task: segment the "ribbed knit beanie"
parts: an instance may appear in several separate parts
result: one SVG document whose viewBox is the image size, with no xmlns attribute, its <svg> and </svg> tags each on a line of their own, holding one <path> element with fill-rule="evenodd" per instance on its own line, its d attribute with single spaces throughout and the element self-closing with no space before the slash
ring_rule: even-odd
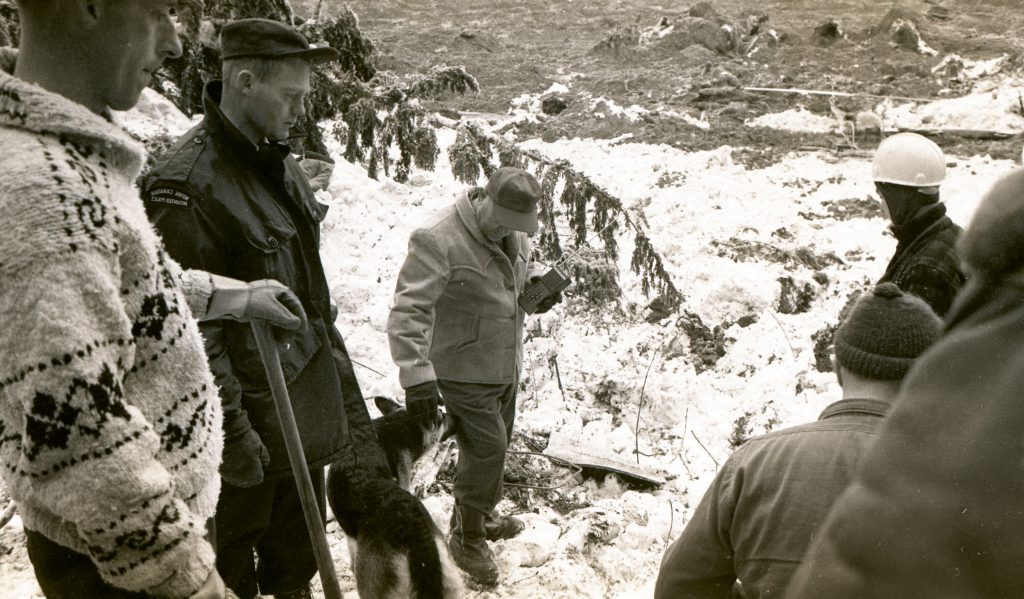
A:
<svg viewBox="0 0 1024 599">
<path fill-rule="evenodd" d="M 834 341 L 836 359 L 840 365 L 859 375 L 876 380 L 901 380 L 916 359 L 941 335 L 942 321 L 923 300 L 910 294 L 906 294 L 893 283 L 886 282 L 876 286 L 872 292 L 862 295 L 847 318 L 838 329 Z"/>
</svg>

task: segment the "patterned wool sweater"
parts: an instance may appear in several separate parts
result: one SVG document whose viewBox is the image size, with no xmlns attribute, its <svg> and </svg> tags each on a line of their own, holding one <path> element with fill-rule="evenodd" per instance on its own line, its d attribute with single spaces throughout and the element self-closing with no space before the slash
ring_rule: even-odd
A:
<svg viewBox="0 0 1024 599">
<path fill-rule="evenodd" d="M 142 148 L 117 127 L 78 104 L 0 72 L 0 342 L 0 471 L 27 527 L 93 559 L 103 577 L 113 585 L 162 597 L 189 597 L 206 579 L 214 566 L 214 551 L 204 539 L 206 521 L 214 514 L 219 488 L 218 468 L 222 446 L 220 405 L 190 305 L 202 314 L 210 294 L 206 273 L 183 273 L 166 255 L 133 185 L 145 156 Z"/>
</svg>

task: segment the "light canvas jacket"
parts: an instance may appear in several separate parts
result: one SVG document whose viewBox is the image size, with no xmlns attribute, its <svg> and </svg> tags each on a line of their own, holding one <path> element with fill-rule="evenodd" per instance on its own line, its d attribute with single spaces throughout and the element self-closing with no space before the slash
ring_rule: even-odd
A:
<svg viewBox="0 0 1024 599">
<path fill-rule="evenodd" d="M 439 378 L 461 382 L 501 384 L 515 382 L 521 367 L 524 312 L 518 305 L 517 299 L 529 277 L 539 273 L 540 266 L 530 263 L 531 245 L 526 233 L 514 232 L 505 240 L 511 244 L 513 259 L 509 258 L 499 245 L 486 239 L 480 229 L 471 199 L 485 192 L 479 188 L 461 196 L 452 206 L 437 213 L 411 235 L 407 257 L 399 273 L 393 305 L 388 321 L 388 335 L 392 356 L 400 371 L 400 383 L 405 388 Z"/>
</svg>

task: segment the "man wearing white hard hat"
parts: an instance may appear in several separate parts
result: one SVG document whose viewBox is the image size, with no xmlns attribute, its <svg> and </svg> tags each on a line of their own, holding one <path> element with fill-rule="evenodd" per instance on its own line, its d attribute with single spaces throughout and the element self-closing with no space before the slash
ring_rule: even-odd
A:
<svg viewBox="0 0 1024 599">
<path fill-rule="evenodd" d="M 940 200 L 939 188 L 945 177 L 945 160 L 942 150 L 931 140 L 915 133 L 901 133 L 885 139 L 879 146 L 874 157 L 872 175 L 886 214 L 892 222 L 891 229 L 898 241 L 896 250 L 879 282 L 893 282 L 906 292 L 919 296 L 940 316 L 944 316 L 965 279 L 955 245 L 963 230 L 946 216 L 946 207 Z"/>
</svg>

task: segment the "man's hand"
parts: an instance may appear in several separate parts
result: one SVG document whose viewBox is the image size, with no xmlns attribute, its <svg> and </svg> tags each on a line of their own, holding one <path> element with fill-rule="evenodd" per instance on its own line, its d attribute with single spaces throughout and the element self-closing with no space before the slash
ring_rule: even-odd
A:
<svg viewBox="0 0 1024 599">
<path fill-rule="evenodd" d="M 222 462 L 220 468 L 221 477 L 227 482 L 233 486 L 245 488 L 257 485 L 263 481 L 263 468 L 269 465 L 270 461 L 269 453 L 256 431 L 251 429 L 240 436 L 225 443 Z"/>
<path fill-rule="evenodd" d="M 189 599 L 229 599 L 234 598 L 237 596 L 228 589 L 227 589 L 215 566 L 207 579 L 203 584 Z"/>
<path fill-rule="evenodd" d="M 547 312 L 555 305 L 561 302 L 563 298 L 560 291 L 542 301 L 537 306 L 537 308 L 534 313 L 539 314 Z M 540 282 L 540 277 L 531 277 L 530 281 L 531 285 Z"/>
<path fill-rule="evenodd" d="M 207 319 L 227 318 L 243 322 L 264 321 L 276 327 L 291 331 L 299 330 L 307 326 L 307 318 L 300 301 L 287 287 L 276 281 L 267 279 L 247 283 L 233 279 L 216 275 L 211 275 L 214 287 L 207 313 Z"/>
<path fill-rule="evenodd" d="M 440 414 L 438 408 L 441 403 L 440 393 L 436 381 L 431 381 L 406 388 L 406 409 L 413 418 L 420 419 L 426 422 L 433 422 L 440 418 Z"/>
</svg>

